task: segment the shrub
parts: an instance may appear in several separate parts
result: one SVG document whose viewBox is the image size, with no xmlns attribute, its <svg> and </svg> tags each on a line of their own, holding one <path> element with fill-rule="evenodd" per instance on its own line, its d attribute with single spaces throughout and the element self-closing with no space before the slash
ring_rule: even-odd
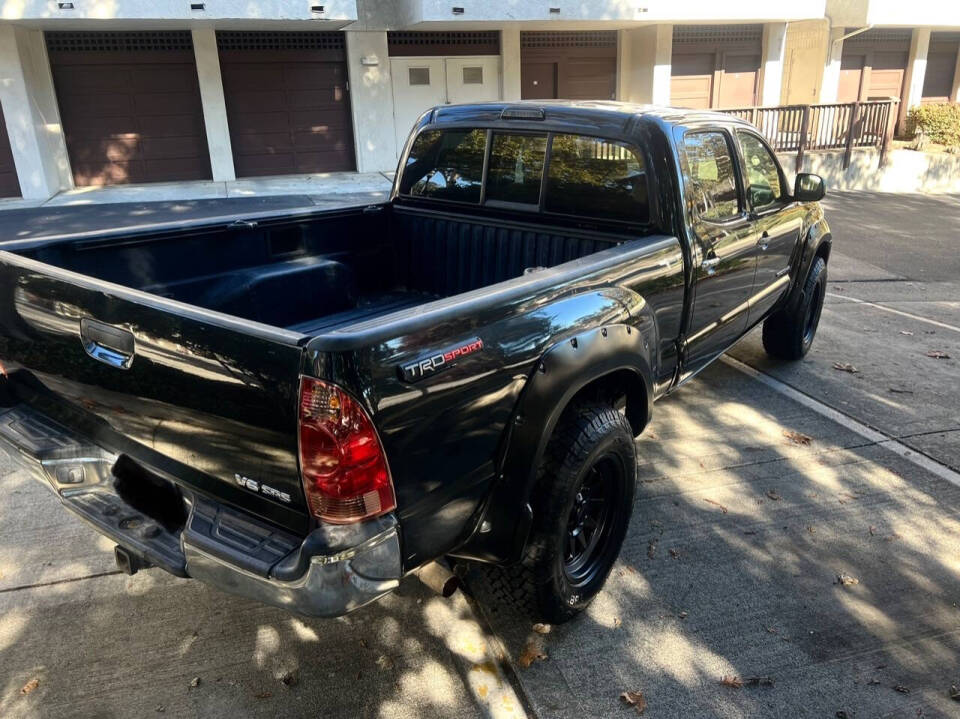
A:
<svg viewBox="0 0 960 719">
<path fill-rule="evenodd" d="M 907 114 L 906 125 L 907 133 L 913 137 L 922 133 L 927 139 L 933 142 L 949 146 L 960 146 L 960 104 L 954 103 L 944 103 L 940 104 L 929 104 L 912 107 Z"/>
</svg>

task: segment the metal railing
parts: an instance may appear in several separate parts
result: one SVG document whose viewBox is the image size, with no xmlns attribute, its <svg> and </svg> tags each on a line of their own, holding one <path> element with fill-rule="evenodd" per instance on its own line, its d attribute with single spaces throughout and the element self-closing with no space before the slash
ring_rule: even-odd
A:
<svg viewBox="0 0 960 719">
<path fill-rule="evenodd" d="M 879 152 L 879 166 L 884 166 L 892 137 L 899 99 L 890 100 L 810 105 L 791 105 L 771 107 L 754 107 L 722 109 L 718 112 L 736 116 L 751 122 L 762 132 L 776 152 L 796 152 L 796 170 L 801 170 L 804 152 L 821 150 L 844 149 L 843 170 L 849 167 L 853 149 L 859 147 L 876 147 Z"/>
</svg>

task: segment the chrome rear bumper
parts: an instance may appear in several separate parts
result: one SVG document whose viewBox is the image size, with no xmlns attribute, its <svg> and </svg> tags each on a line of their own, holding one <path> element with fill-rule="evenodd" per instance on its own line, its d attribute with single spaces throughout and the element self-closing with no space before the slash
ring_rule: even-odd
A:
<svg viewBox="0 0 960 719">
<path fill-rule="evenodd" d="M 323 525 L 303 539 L 182 486 L 183 501 L 189 509 L 184 526 L 170 528 L 126 503 L 113 487 L 113 472 L 118 456 L 107 449 L 77 437 L 67 429 L 23 404 L 10 408 L 0 408 L 0 449 L 6 449 L 15 463 L 51 488 L 65 507 L 140 560 L 177 576 L 197 579 L 226 591 L 308 616 L 332 617 L 346 614 L 397 588 L 402 571 L 397 519 L 392 514 L 355 525 Z M 176 484 L 176 479 L 143 466 L 145 470 Z"/>
</svg>

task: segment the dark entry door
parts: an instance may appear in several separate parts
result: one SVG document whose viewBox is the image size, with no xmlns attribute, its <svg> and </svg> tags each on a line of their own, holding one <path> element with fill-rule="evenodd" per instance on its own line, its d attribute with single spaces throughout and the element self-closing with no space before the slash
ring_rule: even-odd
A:
<svg viewBox="0 0 960 719">
<path fill-rule="evenodd" d="M 355 170 L 355 159 L 343 32 L 234 32 L 217 32 L 224 91 L 235 167 L 238 176 L 256 176 Z"/>
<path fill-rule="evenodd" d="M 590 31 L 562 32 L 521 32 L 521 99 L 615 100 L 617 36 L 615 31 Z"/>
<path fill-rule="evenodd" d="M 522 99 L 554 99 L 558 97 L 557 88 L 557 62 L 522 62 L 521 75 L 522 82 L 521 95 Z"/>
</svg>

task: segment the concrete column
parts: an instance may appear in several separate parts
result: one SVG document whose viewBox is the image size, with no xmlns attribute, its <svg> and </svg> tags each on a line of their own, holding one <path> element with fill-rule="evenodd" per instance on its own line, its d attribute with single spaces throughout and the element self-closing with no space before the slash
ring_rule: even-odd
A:
<svg viewBox="0 0 960 719">
<path fill-rule="evenodd" d="M 930 28 L 913 28 L 908 63 L 904 85 L 903 95 L 898 114 L 898 130 L 902 132 L 908 108 L 921 104 L 923 85 L 924 83 L 931 32 Z"/>
<path fill-rule="evenodd" d="M 41 31 L 0 24 L 0 98 L 22 195 L 25 199 L 44 200 L 72 186 L 70 168 L 45 43 Z"/>
<path fill-rule="evenodd" d="M 520 32 L 519 26 L 505 26 L 501 31 L 501 49 L 502 99 L 508 101 L 519 101 L 521 97 L 521 65 Z"/>
<path fill-rule="evenodd" d="M 352 118 L 356 150 L 357 168 L 359 172 L 393 171 L 397 168 L 398 153 L 394 125 L 394 103 L 386 32 L 347 31 L 345 35 L 351 96 Z"/>
<path fill-rule="evenodd" d="M 842 38 L 845 33 L 845 27 L 830 28 L 828 41 L 827 54 L 820 94 L 820 103 L 833 103 L 837 102 L 839 88 L 843 42 Z"/>
<path fill-rule="evenodd" d="M 950 96 L 950 100 L 956 103 L 960 103 L 960 52 L 958 53 L 956 64 L 954 69 L 953 82 Z"/>
<path fill-rule="evenodd" d="M 215 29 L 205 27 L 192 30 L 192 34 L 198 80 L 210 159 L 212 179 L 218 182 L 232 181 L 236 179 L 221 73 Z"/>
<path fill-rule="evenodd" d="M 618 82 L 618 99 L 630 102 L 669 105 L 672 55 L 672 38 L 673 26 L 669 24 L 660 24 L 625 30 L 621 33 L 620 66 L 620 74 Z"/>
<path fill-rule="evenodd" d="M 765 23 L 763 28 L 762 41 L 761 76 L 760 104 L 764 106 L 777 106 L 780 102 L 783 76 L 787 23 L 783 22 Z"/>
</svg>

